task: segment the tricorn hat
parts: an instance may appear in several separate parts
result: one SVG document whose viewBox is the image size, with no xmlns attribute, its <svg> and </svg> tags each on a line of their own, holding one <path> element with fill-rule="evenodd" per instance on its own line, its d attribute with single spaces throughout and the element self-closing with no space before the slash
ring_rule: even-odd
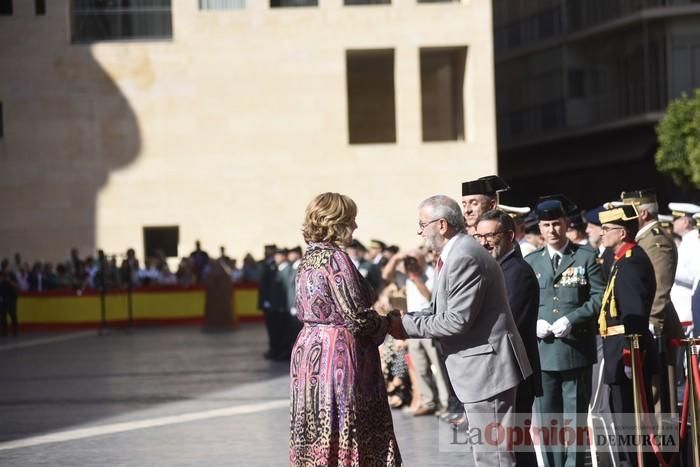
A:
<svg viewBox="0 0 700 467">
<path fill-rule="evenodd" d="M 608 223 L 622 223 L 638 219 L 638 212 L 636 206 L 632 204 L 623 204 L 622 206 L 616 207 L 612 206 L 608 209 L 602 211 L 598 214 L 601 225 Z"/>
<path fill-rule="evenodd" d="M 655 189 L 651 188 L 622 192 L 620 196 L 621 201 L 627 204 L 633 204 L 637 206 L 641 204 L 657 203 L 657 197 Z"/>
</svg>

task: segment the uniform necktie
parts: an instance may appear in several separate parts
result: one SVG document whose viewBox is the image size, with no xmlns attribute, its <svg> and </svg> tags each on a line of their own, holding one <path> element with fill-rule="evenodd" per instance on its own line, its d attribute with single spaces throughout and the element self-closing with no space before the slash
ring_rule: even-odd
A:
<svg viewBox="0 0 700 467">
<path fill-rule="evenodd" d="M 553 269 L 556 273 L 556 271 L 558 268 L 560 261 L 561 258 L 559 254 L 557 253 L 555 253 L 552 258 L 552 261 Z"/>
<path fill-rule="evenodd" d="M 440 257 L 439 257 L 437 262 L 437 266 L 438 274 L 441 271 L 443 264 L 442 258 Z"/>
</svg>

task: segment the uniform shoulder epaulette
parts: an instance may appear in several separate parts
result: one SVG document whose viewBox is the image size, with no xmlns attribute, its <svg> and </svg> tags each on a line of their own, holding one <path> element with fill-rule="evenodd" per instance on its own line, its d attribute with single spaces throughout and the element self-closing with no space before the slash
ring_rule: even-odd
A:
<svg viewBox="0 0 700 467">
<path fill-rule="evenodd" d="M 524 258 L 527 258 L 533 256 L 538 253 L 542 253 L 542 251 L 546 249 L 546 246 L 543 246 L 527 254 Z"/>
</svg>

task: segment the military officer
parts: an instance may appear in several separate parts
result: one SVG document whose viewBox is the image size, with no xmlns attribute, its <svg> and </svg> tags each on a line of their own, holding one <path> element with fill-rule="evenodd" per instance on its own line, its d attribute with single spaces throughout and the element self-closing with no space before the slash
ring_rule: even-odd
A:
<svg viewBox="0 0 700 467">
<path fill-rule="evenodd" d="M 674 217 L 673 232 L 682 239 L 678 248 L 678 264 L 671 293 L 671 299 L 676 309 L 679 318 L 684 325 L 688 322 L 689 334 L 692 329 L 692 322 L 691 299 L 696 278 L 700 275 L 700 239 L 695 221 L 691 216 L 700 213 L 700 206 L 689 203 L 668 203 Z"/>
<path fill-rule="evenodd" d="M 614 252 L 614 260 L 607 283 L 598 320 L 600 334 L 603 339 L 603 348 L 605 363 L 603 382 L 609 385 L 611 394 L 610 400 L 617 427 L 623 430 L 631 428 L 628 420 L 621 415 L 634 413 L 633 394 L 630 347 L 626 337 L 632 334 L 640 335 L 640 349 L 644 356 L 642 370 L 647 391 L 647 400 L 651 399 L 651 376 L 656 362 L 653 336 L 649 330 L 649 319 L 656 289 L 655 275 L 652 263 L 644 250 L 637 245 L 634 239 L 638 229 L 638 214 L 634 205 L 623 205 L 600 212 L 599 217 L 602 227 L 602 241 L 605 247 Z M 658 465 L 654 455 L 649 451 L 644 458 L 644 466 Z M 621 453 L 631 465 L 637 466 L 637 459 L 633 451 Z M 618 434 L 635 434 L 623 432 Z"/>
<path fill-rule="evenodd" d="M 586 427 L 586 415 L 591 394 L 591 368 L 596 359 L 596 319 L 600 307 L 604 282 L 595 251 L 588 246 L 576 244 L 567 240 L 568 212 L 574 204 L 561 195 L 539 199 L 535 211 L 539 219 L 539 227 L 546 245 L 524 258 L 534 270 L 539 283 L 540 293 L 537 328 L 543 395 L 537 399 L 538 413 L 549 416 L 541 421 L 545 427 L 553 424 L 549 417 L 557 419 L 558 426 L 562 426 L 563 420 L 575 420 L 576 428 Z M 584 447 L 579 447 L 574 444 L 563 449 L 545 446 L 543 454 L 546 466 L 565 466 L 571 467 L 583 465 Z"/>
<path fill-rule="evenodd" d="M 511 189 L 502 178 L 492 175 L 475 180 L 462 183 L 462 205 L 467 234 L 472 235 L 476 234 L 476 224 L 480 215 L 490 210 L 495 209 L 498 205 L 498 193 Z"/>
<path fill-rule="evenodd" d="M 650 189 L 621 192 L 621 201 L 626 204 L 632 204 L 637 208 L 639 229 L 634 239 L 651 260 L 654 269 L 656 281 L 656 290 L 649 321 L 658 342 L 657 345 L 660 371 L 652 377 L 652 388 L 655 411 L 657 415 L 664 413 L 676 413 L 676 384 L 675 373 L 676 351 L 671 342 L 683 337 L 683 331 L 670 295 L 673 284 L 678 259 L 676 246 L 672 238 L 665 233 L 658 220 L 659 208 L 655 190 Z"/>
</svg>

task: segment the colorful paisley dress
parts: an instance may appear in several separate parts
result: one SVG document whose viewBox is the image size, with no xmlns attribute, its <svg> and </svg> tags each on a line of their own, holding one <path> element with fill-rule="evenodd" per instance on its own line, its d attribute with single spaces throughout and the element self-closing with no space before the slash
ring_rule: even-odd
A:
<svg viewBox="0 0 700 467">
<path fill-rule="evenodd" d="M 311 243 L 299 266 L 296 282 L 298 316 L 305 324 L 293 347 L 291 363 L 290 458 L 291 465 L 307 467 L 330 466 L 401 466 L 401 458 L 396 440 L 377 346 L 382 342 L 387 330 L 387 321 L 370 308 L 374 300 L 374 292 L 344 252 L 334 245 L 326 243 Z"/>
</svg>

